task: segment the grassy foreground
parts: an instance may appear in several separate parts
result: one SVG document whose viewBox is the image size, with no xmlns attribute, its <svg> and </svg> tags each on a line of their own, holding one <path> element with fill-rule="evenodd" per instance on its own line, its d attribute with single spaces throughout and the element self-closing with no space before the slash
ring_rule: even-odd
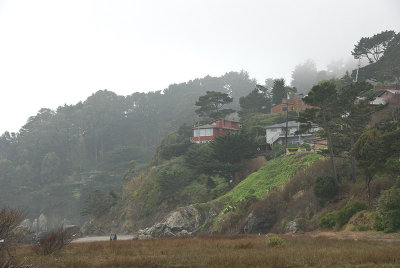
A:
<svg viewBox="0 0 400 268">
<path fill-rule="evenodd" d="M 38 267 L 272 267 L 315 266 L 352 267 L 356 266 L 369 267 L 383 266 L 387 267 L 400 267 L 400 242 L 364 241 L 345 241 L 322 238 L 312 238 L 308 236 L 281 236 L 286 242 L 279 248 L 270 247 L 266 248 L 264 235 L 237 235 L 235 236 L 209 236 L 196 238 L 174 239 L 158 239 L 143 241 L 113 241 L 71 244 L 61 252 L 48 256 L 36 256 L 29 246 L 20 247 L 15 251 L 17 259 L 27 258 L 27 263 L 31 263 Z"/>
</svg>

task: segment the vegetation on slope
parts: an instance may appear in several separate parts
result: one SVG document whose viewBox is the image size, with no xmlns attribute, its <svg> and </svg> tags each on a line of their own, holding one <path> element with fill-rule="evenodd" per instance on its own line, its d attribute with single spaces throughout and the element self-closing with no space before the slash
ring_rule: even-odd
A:
<svg viewBox="0 0 400 268">
<path fill-rule="evenodd" d="M 323 156 L 316 153 L 299 153 L 286 156 L 280 157 L 267 162 L 257 171 L 251 174 L 228 193 L 219 198 L 221 200 L 226 200 L 226 203 L 231 205 L 242 201 L 252 196 L 259 200 L 265 196 L 271 188 L 283 187 L 287 181 L 301 169 L 307 167 Z"/>
</svg>

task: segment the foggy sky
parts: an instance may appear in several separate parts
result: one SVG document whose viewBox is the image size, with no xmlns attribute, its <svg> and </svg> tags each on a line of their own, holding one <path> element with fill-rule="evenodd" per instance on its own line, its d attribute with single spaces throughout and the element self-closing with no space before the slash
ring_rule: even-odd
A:
<svg viewBox="0 0 400 268">
<path fill-rule="evenodd" d="M 0 0 L 0 134 L 6 130 L 17 131 L 25 123 L 29 116 L 35 115 L 40 108 L 54 108 L 65 103 L 72 104 L 85 99 L 97 90 L 106 89 L 125 95 L 138 91 L 162 90 L 172 83 L 179 83 L 207 75 L 220 76 L 226 72 L 245 70 L 260 82 L 269 77 L 284 77 L 289 82 L 294 67 L 310 58 L 315 60 L 319 69 L 324 69 L 331 60 L 349 57 L 355 43 L 363 36 L 370 36 L 385 30 L 400 31 L 400 1 L 393 0 L 379 1 L 358 0 L 354 1 L 301 1 L 213 0 L 103 1 L 57 1 L 53 0 L 45 1 L 8 1 Z"/>
</svg>

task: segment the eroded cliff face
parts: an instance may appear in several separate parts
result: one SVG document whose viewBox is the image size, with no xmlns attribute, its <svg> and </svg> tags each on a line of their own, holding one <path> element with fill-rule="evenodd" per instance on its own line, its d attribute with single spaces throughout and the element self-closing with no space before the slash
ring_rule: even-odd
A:
<svg viewBox="0 0 400 268">
<path fill-rule="evenodd" d="M 312 188 L 313 179 L 315 174 L 309 174 L 304 171 L 322 156 L 314 153 L 300 153 L 289 156 L 277 158 L 266 163 L 257 171 L 248 176 L 228 192 L 210 201 L 183 206 L 174 210 L 161 219 L 151 222 L 147 228 L 138 228 L 135 237 L 139 239 L 145 239 L 157 237 L 174 237 L 194 235 L 201 233 L 267 233 L 282 220 L 279 216 L 284 204 L 288 203 L 291 209 L 290 217 L 284 221 L 293 221 L 287 227 L 287 232 L 298 232 L 298 226 L 303 225 L 298 223 L 310 220 L 304 211 L 313 210 L 315 215 L 315 208 L 311 207 L 308 201 L 312 199 L 313 193 L 310 189 L 306 194 L 298 195 L 297 192 L 304 192 L 302 181 L 305 174 L 310 177 L 306 188 Z M 280 189 L 299 171 L 304 172 L 295 180 L 300 182 L 290 187 L 297 191 L 292 193 L 294 196 L 285 201 L 281 192 L 277 190 L 270 194 L 270 189 Z M 257 205 L 252 206 L 255 202 L 261 202 Z M 312 204 L 317 202 L 314 197 Z"/>
<path fill-rule="evenodd" d="M 210 222 L 218 215 L 222 208 L 215 204 L 204 203 L 195 206 L 191 205 L 177 209 L 169 214 L 161 221 L 150 227 L 140 230 L 134 235 L 134 239 L 148 239 L 158 237 L 173 237 L 190 236 L 196 234 L 201 230 L 203 226 Z"/>
<path fill-rule="evenodd" d="M 227 179 L 218 175 L 212 176 L 197 173 L 188 167 L 183 157 L 177 157 L 163 162 L 146 170 L 145 172 L 138 174 L 128 182 L 124 187 L 123 197 L 124 227 L 128 232 L 132 233 L 147 229 L 160 223 L 164 222 L 165 218 L 176 212 L 178 207 L 190 207 L 193 203 L 196 208 L 200 206 L 204 208 L 205 204 L 216 202 L 214 201 L 232 190 L 233 186 Z M 248 175 L 257 170 L 266 162 L 265 157 L 261 156 L 246 161 L 244 170 L 235 174 L 234 185 L 245 179 Z M 209 212 L 205 213 L 201 213 L 203 216 Z"/>
</svg>

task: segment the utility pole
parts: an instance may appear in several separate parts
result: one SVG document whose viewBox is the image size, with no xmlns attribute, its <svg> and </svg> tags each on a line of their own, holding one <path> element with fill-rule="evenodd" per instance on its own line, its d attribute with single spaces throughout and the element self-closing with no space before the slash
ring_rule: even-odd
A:
<svg viewBox="0 0 400 268">
<path fill-rule="evenodd" d="M 286 121 L 285 136 L 285 155 L 287 152 L 287 148 L 288 138 L 287 140 L 288 134 L 288 109 L 289 103 L 287 98 L 286 105 Z"/>
<path fill-rule="evenodd" d="M 294 103 L 290 103 L 288 98 L 286 102 L 286 120 L 285 137 L 285 153 L 287 152 L 288 134 L 289 129 L 288 128 L 288 109 L 289 105 L 294 105 Z"/>
<path fill-rule="evenodd" d="M 299 133 L 299 145 L 301 144 L 301 134 Z M 300 123 L 298 120 L 298 133 L 299 131 L 300 133 Z M 296 110 L 297 114 L 297 118 L 299 118 L 299 110 Z"/>
</svg>

